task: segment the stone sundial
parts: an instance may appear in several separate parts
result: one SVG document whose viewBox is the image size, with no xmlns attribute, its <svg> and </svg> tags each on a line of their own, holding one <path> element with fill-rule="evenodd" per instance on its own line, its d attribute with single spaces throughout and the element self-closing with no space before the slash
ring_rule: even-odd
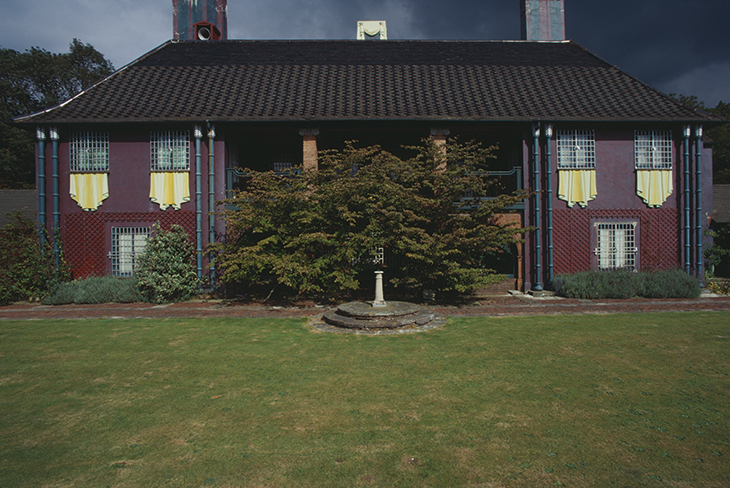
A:
<svg viewBox="0 0 730 488">
<path fill-rule="evenodd" d="M 346 329 L 353 331 L 365 331 L 376 332 L 381 330 L 397 331 L 395 330 L 409 331 L 426 330 L 443 324 L 446 320 L 433 312 L 413 303 L 398 301 L 385 302 L 383 295 L 382 271 L 376 271 L 376 285 L 375 300 L 371 302 L 350 302 L 339 305 L 336 309 L 325 312 L 322 316 L 322 321 L 333 328 Z"/>
</svg>

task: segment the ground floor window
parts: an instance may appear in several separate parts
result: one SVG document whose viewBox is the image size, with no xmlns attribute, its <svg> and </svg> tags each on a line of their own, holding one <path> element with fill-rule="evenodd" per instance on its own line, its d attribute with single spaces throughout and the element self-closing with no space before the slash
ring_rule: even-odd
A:
<svg viewBox="0 0 730 488">
<path fill-rule="evenodd" d="M 129 277 L 133 276 L 136 265 L 136 258 L 144 251 L 147 239 L 150 235 L 150 227 L 112 227 L 112 249 L 110 255 L 112 262 L 112 275 L 119 277 Z"/>
<path fill-rule="evenodd" d="M 594 250 L 597 260 L 597 269 L 602 271 L 615 270 L 620 270 L 637 271 L 637 261 L 636 222 L 599 222 L 595 223 L 596 233 L 596 246 Z"/>
</svg>

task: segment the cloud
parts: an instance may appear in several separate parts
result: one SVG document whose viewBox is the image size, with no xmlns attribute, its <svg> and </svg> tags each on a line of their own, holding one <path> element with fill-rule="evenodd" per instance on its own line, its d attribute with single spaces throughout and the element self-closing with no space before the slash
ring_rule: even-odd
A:
<svg viewBox="0 0 730 488">
<path fill-rule="evenodd" d="M 565 0 L 566 35 L 597 55 L 646 83 L 662 90 L 694 94 L 711 106 L 718 99 L 730 100 L 730 85 L 725 67 L 730 63 L 730 30 L 726 25 L 730 15 L 729 0 L 621 0 L 583 1 Z M 354 39 L 357 20 L 386 20 L 390 39 L 518 39 L 520 34 L 519 0 L 453 0 L 449 2 L 425 0 L 228 0 L 228 26 L 230 39 Z M 53 52 L 66 52 L 73 37 L 91 44 L 119 68 L 172 38 L 172 0 L 0 0 L 0 46 L 22 51 L 34 45 Z"/>
<path fill-rule="evenodd" d="M 703 94 L 697 97 L 708 107 L 715 107 L 721 100 L 730 104 L 730 94 L 728 90 L 727 80 L 730 80 L 730 62 L 724 62 L 698 67 L 658 86 L 659 89 L 665 93 L 675 93 L 690 96 L 692 95 Z"/>
</svg>

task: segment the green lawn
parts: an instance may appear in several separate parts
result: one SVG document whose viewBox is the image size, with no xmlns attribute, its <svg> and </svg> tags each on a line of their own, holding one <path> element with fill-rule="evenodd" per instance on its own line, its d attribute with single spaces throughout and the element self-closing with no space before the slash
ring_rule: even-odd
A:
<svg viewBox="0 0 730 488">
<path fill-rule="evenodd" d="M 730 312 L 451 319 L 443 329 L 402 336 L 359 336 L 318 333 L 302 320 L 226 319 L 0 321 L 0 487 L 246 487 L 457 486 L 482 487 L 601 486 L 730 487 Z"/>
</svg>

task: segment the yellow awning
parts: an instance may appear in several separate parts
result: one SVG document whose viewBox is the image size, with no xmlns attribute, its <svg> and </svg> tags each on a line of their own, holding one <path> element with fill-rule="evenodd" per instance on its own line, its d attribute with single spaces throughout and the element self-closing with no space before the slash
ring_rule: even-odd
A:
<svg viewBox="0 0 730 488">
<path fill-rule="evenodd" d="M 673 192 L 673 183 L 672 170 L 636 170 L 637 179 L 636 192 L 649 207 L 660 207 Z"/>
<path fill-rule="evenodd" d="M 176 209 L 180 210 L 182 203 L 190 201 L 189 182 L 189 172 L 150 172 L 150 199 L 154 202 L 159 204 L 162 211 L 171 206 Z"/>
<path fill-rule="evenodd" d="M 569 207 L 573 207 L 577 203 L 582 207 L 586 207 L 588 202 L 596 197 L 597 193 L 596 178 L 596 174 L 595 170 L 559 170 L 558 174 L 559 178 L 558 198 L 566 201 Z"/>
<path fill-rule="evenodd" d="M 108 184 L 108 173 L 71 173 L 70 178 L 70 196 L 77 202 L 79 206 L 85 210 L 96 210 L 109 195 Z"/>
</svg>

